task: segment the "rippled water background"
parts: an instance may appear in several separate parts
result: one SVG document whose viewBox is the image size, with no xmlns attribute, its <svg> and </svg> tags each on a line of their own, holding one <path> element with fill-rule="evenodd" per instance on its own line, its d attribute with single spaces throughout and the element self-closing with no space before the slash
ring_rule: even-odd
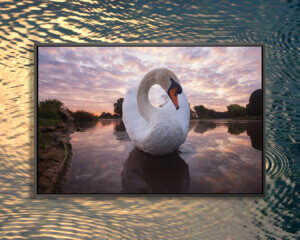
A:
<svg viewBox="0 0 300 240">
<path fill-rule="evenodd" d="M 136 2 L 104 1 L 11 1 L 4 0 L 0 2 L 0 165 L 0 237 L 4 239 L 24 238 L 33 239 L 87 239 L 113 239 L 121 236 L 125 239 L 295 239 L 299 234 L 299 211 L 296 207 L 299 202 L 300 117 L 299 112 L 300 93 L 299 78 L 299 33 L 299 1 L 208 1 L 188 3 L 184 1 L 140 1 Z M 219 198 L 171 197 L 118 197 L 37 199 L 33 197 L 33 171 L 34 161 L 33 138 L 33 44 L 35 42 L 186 42 L 213 43 L 249 43 L 264 42 L 266 52 L 266 74 L 265 78 L 266 100 L 266 198 Z"/>
</svg>

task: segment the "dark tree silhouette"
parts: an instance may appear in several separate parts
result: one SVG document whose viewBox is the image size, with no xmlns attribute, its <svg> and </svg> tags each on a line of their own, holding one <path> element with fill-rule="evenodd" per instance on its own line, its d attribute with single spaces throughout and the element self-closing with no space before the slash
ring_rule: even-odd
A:
<svg viewBox="0 0 300 240">
<path fill-rule="evenodd" d="M 246 109 L 243 107 L 237 104 L 232 104 L 228 106 L 227 105 L 228 112 L 230 117 L 236 117 L 245 116 L 246 114 Z"/>
<path fill-rule="evenodd" d="M 102 112 L 102 113 L 99 118 L 102 119 L 108 119 L 112 118 L 112 114 L 108 112 Z"/>
<path fill-rule="evenodd" d="M 196 113 L 199 118 L 214 118 L 215 116 L 215 111 L 210 109 L 205 108 L 203 105 L 198 105 L 200 106 L 195 106 L 194 109 Z"/>
<path fill-rule="evenodd" d="M 119 98 L 115 104 L 114 102 L 114 110 L 115 114 L 118 114 L 121 118 L 122 116 L 122 106 L 124 98 Z"/>
<path fill-rule="evenodd" d="M 258 89 L 253 92 L 252 93 L 249 99 L 249 102 L 246 106 L 246 110 L 248 115 L 253 116 L 258 116 L 262 115 L 263 110 L 262 106 L 263 96 L 262 89 Z"/>
<path fill-rule="evenodd" d="M 60 101 L 56 99 L 47 99 L 49 100 L 41 101 L 39 104 L 40 107 L 52 107 L 58 109 L 60 109 L 62 107 L 63 103 Z"/>
<path fill-rule="evenodd" d="M 196 114 L 191 108 L 190 111 L 190 119 L 196 119 Z"/>
<path fill-rule="evenodd" d="M 207 118 L 209 119 L 213 118 L 214 119 L 226 118 L 230 117 L 228 111 L 223 112 L 219 112 L 212 109 L 208 109 L 202 105 L 198 105 L 200 106 L 195 106 L 194 109 L 196 113 L 196 118 L 198 115 L 198 118 L 203 119 Z"/>
<path fill-rule="evenodd" d="M 79 110 L 81 111 L 75 111 L 77 112 L 73 113 L 74 120 L 77 122 L 82 122 L 97 121 L 98 119 L 99 118 L 91 113 L 85 111 Z"/>
<path fill-rule="evenodd" d="M 62 109 L 63 103 L 60 101 L 55 99 L 51 99 L 49 100 L 41 101 L 38 106 L 38 117 L 42 118 L 51 119 L 61 119 L 60 113 L 61 107 Z"/>
<path fill-rule="evenodd" d="M 216 111 L 214 115 L 216 116 L 214 117 L 218 119 L 223 118 L 229 118 L 229 114 L 228 111 L 222 112 L 218 112 Z"/>
</svg>

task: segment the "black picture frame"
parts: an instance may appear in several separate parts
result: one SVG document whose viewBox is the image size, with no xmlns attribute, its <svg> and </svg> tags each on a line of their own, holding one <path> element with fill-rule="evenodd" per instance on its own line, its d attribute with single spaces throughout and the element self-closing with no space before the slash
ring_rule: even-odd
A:
<svg viewBox="0 0 300 240">
<path fill-rule="evenodd" d="M 265 90 L 265 48 L 263 43 L 249 43 L 245 44 L 233 43 L 212 43 L 208 44 L 192 43 L 41 43 L 35 42 L 34 45 L 34 197 L 41 198 L 73 197 L 83 196 L 88 197 L 131 197 L 135 196 L 140 197 L 150 196 L 163 197 L 216 197 L 265 197 L 266 193 L 266 146 L 265 141 L 266 137 L 265 122 L 266 115 L 265 108 L 266 97 Z M 262 130 L 262 140 L 263 144 L 262 155 L 262 193 L 175 193 L 177 194 L 171 193 L 166 194 L 158 193 L 144 193 L 140 194 L 134 193 L 50 193 L 52 194 L 44 193 L 38 193 L 37 189 L 38 183 L 37 175 L 38 175 L 38 132 L 38 86 L 38 51 L 40 47 L 261 47 L 261 61 L 262 59 L 261 69 L 262 77 L 261 86 L 263 94 L 263 98 L 262 105 L 263 103 Z"/>
</svg>

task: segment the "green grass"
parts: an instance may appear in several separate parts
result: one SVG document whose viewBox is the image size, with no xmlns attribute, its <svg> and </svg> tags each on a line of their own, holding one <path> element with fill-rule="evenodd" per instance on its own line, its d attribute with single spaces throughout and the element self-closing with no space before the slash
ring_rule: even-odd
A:
<svg viewBox="0 0 300 240">
<path fill-rule="evenodd" d="M 54 119 L 38 118 L 38 125 L 41 126 L 57 126 L 62 123 L 62 120 Z"/>
</svg>

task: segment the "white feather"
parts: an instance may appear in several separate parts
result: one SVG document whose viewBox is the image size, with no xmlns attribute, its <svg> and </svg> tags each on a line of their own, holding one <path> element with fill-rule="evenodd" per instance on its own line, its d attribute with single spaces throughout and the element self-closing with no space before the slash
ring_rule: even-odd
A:
<svg viewBox="0 0 300 240">
<path fill-rule="evenodd" d="M 151 114 L 149 121 L 143 118 L 138 109 L 137 96 L 137 88 L 133 88 L 128 90 L 123 103 L 123 116 L 122 118 L 128 134 L 134 145 L 139 149 L 153 155 L 165 155 L 177 150 L 180 145 L 185 141 L 189 129 L 190 111 L 188 101 L 183 91 L 178 96 L 179 109 L 177 111 L 172 101 L 167 101 L 163 106 L 156 108 Z"/>
</svg>

